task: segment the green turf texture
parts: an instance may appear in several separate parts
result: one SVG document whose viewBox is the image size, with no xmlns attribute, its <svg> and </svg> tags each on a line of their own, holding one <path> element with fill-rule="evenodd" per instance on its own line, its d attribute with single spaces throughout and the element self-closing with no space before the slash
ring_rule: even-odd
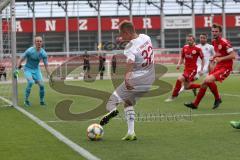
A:
<svg viewBox="0 0 240 160">
<path fill-rule="evenodd" d="M 59 141 L 53 136 L 45 130 L 29 119 L 15 109 L 11 107 L 2 107 L 0 110 L 0 154 L 1 160 L 51 160 L 55 159 L 62 160 L 70 160 L 68 159 L 77 160 L 85 159 L 80 156 L 71 149 L 66 145 Z"/>
<path fill-rule="evenodd" d="M 88 140 L 86 136 L 86 129 L 89 125 L 99 121 L 69 122 L 60 122 L 55 113 L 55 105 L 62 99 L 68 99 L 75 100 L 70 110 L 75 113 L 86 111 L 97 105 L 101 101 L 96 99 L 87 97 L 61 94 L 54 91 L 46 84 L 46 88 L 47 96 L 46 101 L 48 105 L 44 108 L 39 106 L 38 87 L 34 86 L 30 99 L 33 104 L 32 108 L 25 108 L 30 112 L 35 115 L 66 136 L 98 157 L 105 160 L 118 160 L 122 159 L 141 160 L 156 160 L 160 159 L 169 160 L 201 160 L 205 159 L 214 160 L 237 160 L 240 158 L 239 143 L 240 130 L 232 129 L 229 123 L 230 120 L 240 120 L 240 114 L 236 115 L 218 115 L 212 116 L 207 114 L 236 113 L 240 112 L 239 106 L 240 102 L 240 89 L 239 80 L 240 76 L 231 76 L 221 84 L 218 83 L 220 93 L 231 94 L 234 96 L 222 95 L 223 102 L 217 110 L 211 110 L 214 100 L 209 90 L 200 105 L 198 110 L 192 112 L 192 114 L 205 114 L 201 116 L 192 116 L 191 119 L 176 120 L 168 119 L 161 119 L 149 120 L 148 118 L 139 120 L 135 123 L 138 140 L 133 142 L 129 142 L 121 141 L 127 130 L 126 122 L 122 119 L 114 119 L 106 126 L 104 126 L 104 137 L 102 141 L 94 142 Z M 1 127 L 10 125 L 14 126 L 3 132 L 1 134 L 4 150 L 0 150 L 0 154 L 5 156 L 4 158 L 13 159 L 20 156 L 19 154 L 29 157 L 37 157 L 34 159 L 50 159 L 55 156 L 53 159 L 66 159 L 68 155 L 72 159 L 76 159 L 76 154 L 42 129 L 13 109 L 1 108 L 1 123 L 5 123 Z M 191 92 L 183 92 L 174 102 L 166 103 L 164 101 L 170 93 L 156 97 L 142 99 L 138 102 L 135 110 L 142 115 L 157 112 L 169 114 L 190 114 L 188 109 L 182 105 L 184 102 L 193 100 L 194 98 Z M 88 83 L 80 81 L 72 82 L 67 82 L 75 85 L 98 89 L 111 93 L 113 88 L 109 79 L 92 83 Z M 19 91 L 20 106 L 23 106 L 23 92 L 26 84 L 19 85 Z M 164 80 L 174 85 L 176 78 L 164 78 Z M 26 135 L 27 140 L 20 141 Z M 119 109 L 122 115 L 122 105 Z M 13 157 L 13 152 L 18 155 Z M 7 132 L 11 132 L 10 137 Z M 15 148 L 20 153 L 16 153 Z M 66 157 L 56 157 L 61 155 Z M 29 152 L 27 148 L 31 148 Z"/>
</svg>

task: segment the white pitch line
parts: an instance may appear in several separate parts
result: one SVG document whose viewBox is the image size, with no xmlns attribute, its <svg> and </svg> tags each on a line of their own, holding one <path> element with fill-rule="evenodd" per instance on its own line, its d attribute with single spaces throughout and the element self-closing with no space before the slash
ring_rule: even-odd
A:
<svg viewBox="0 0 240 160">
<path fill-rule="evenodd" d="M 92 154 L 88 151 L 75 143 L 56 130 L 50 126 L 48 125 L 43 121 L 39 119 L 39 118 L 28 112 L 24 109 L 18 106 L 17 107 L 13 107 L 15 108 L 20 112 L 32 120 L 45 129 L 49 132 L 59 140 L 66 144 L 67 145 L 79 154 L 85 158 L 89 160 L 99 160 L 101 159 Z M 11 105 L 12 105 L 12 102 L 5 98 L 0 96 L 0 99 Z"/>
<path fill-rule="evenodd" d="M 196 117 L 211 116 L 221 116 L 236 115 L 240 115 L 240 112 L 231 112 L 227 113 L 211 113 L 195 114 L 189 114 L 181 115 L 177 114 L 172 116 L 173 115 L 169 115 L 155 116 L 137 117 L 137 119 L 139 119 L 143 118 L 143 119 L 147 117 L 148 118 L 165 118 L 163 117 L 173 118 L 177 116 L 192 117 Z M 51 121 L 46 121 L 44 122 L 51 123 L 67 123 L 80 122 L 82 121 L 70 121 L 54 120 L 49 120 Z M 117 117 L 113 119 L 117 120 L 121 120 L 125 118 L 119 118 Z M 90 121 L 101 120 L 99 119 L 91 119 L 93 120 L 88 120 Z"/>
<path fill-rule="evenodd" d="M 205 116 L 219 116 L 234 115 L 240 115 L 240 112 L 235 112 L 231 113 L 231 112 L 229 113 L 214 113 L 204 114 L 200 114 L 184 115 L 180 115 L 182 116 L 189 117 L 187 116 L 191 117 L 190 116 L 196 117 Z M 54 120 L 51 120 L 47 121 L 44 122 L 48 123 L 61 123 L 78 122 L 80 121 L 70 121 Z M 225 93 L 221 94 L 221 95 L 233 97 L 239 97 L 240 99 L 240 95 L 232 94 Z M 151 116 L 151 118 L 160 118 L 163 116 Z M 101 119 L 98 118 L 89 120 L 87 121 L 94 121 L 99 120 Z M 116 118 L 118 117 L 115 118 L 113 119 L 120 120 L 124 118 Z M 170 116 L 170 115 L 167 117 L 172 118 L 175 116 Z M 207 94 L 211 94 L 211 92 L 207 92 Z M 144 117 L 137 117 L 140 118 L 146 118 Z"/>
<path fill-rule="evenodd" d="M 221 94 L 220 92 L 220 96 L 223 95 L 223 96 L 236 97 L 240 98 L 240 93 L 239 95 L 237 94 L 233 94 L 223 93 Z M 211 92 L 207 92 L 207 94 L 213 94 Z"/>
<path fill-rule="evenodd" d="M 231 113 L 213 113 L 199 114 L 192 114 L 191 116 L 197 117 L 204 116 L 221 116 L 234 115 L 240 115 L 240 112 L 231 112 L 233 113 L 229 112 Z M 188 116 L 190 116 L 189 114 Z"/>
<path fill-rule="evenodd" d="M 236 97 L 240 98 L 240 95 L 232 94 L 222 93 L 224 94 L 220 94 L 226 96 Z"/>
</svg>

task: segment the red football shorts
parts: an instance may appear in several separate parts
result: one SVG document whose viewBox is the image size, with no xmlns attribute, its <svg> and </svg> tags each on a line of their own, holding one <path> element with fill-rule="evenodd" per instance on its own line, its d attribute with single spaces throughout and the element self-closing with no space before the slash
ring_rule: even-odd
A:
<svg viewBox="0 0 240 160">
<path fill-rule="evenodd" d="M 209 75 L 213 75 L 216 79 L 217 81 L 221 82 L 227 78 L 230 74 L 232 70 L 233 69 L 231 69 L 227 67 L 215 67 L 217 68 L 213 68 L 215 69 L 209 73 Z"/>
<path fill-rule="evenodd" d="M 187 80 L 185 81 L 189 81 L 190 82 L 195 80 L 195 76 L 197 73 L 197 69 L 185 69 L 183 75 L 183 77 Z"/>
</svg>

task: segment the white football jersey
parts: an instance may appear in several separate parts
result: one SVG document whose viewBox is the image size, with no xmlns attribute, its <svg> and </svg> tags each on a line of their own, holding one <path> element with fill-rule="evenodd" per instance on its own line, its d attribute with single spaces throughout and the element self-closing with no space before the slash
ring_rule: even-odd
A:
<svg viewBox="0 0 240 160">
<path fill-rule="evenodd" d="M 127 61 L 131 59 L 134 63 L 135 62 L 133 69 L 133 71 L 134 77 L 141 76 L 145 74 L 148 75 L 152 73 L 153 71 L 155 74 L 154 67 L 154 54 L 152 45 L 150 37 L 144 34 L 139 34 L 139 36 L 135 39 L 131 40 L 126 46 L 124 51 L 124 55 L 127 57 Z"/>
<path fill-rule="evenodd" d="M 196 45 L 201 48 L 204 56 L 205 65 L 204 66 L 204 72 L 207 72 L 210 60 L 211 57 L 215 54 L 214 47 L 211 45 L 207 43 L 203 45 L 201 44 Z M 197 62 L 198 68 L 199 71 L 201 67 L 201 61 L 199 58 Z"/>
</svg>

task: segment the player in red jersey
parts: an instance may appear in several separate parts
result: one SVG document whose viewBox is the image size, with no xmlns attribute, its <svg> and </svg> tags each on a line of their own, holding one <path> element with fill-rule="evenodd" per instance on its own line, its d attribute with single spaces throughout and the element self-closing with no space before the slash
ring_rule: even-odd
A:
<svg viewBox="0 0 240 160">
<path fill-rule="evenodd" d="M 201 48 L 196 46 L 195 43 L 195 39 L 193 35 L 188 35 L 187 38 L 187 45 L 185 45 L 182 49 L 179 61 L 176 68 L 179 69 L 181 64 L 184 62 L 185 68 L 184 67 L 184 72 L 183 74 L 179 76 L 177 80 L 171 96 L 167 99 L 166 98 L 165 102 L 169 102 L 173 100 L 177 97 L 182 86 L 183 83 L 185 89 L 193 89 L 200 88 L 200 84 L 194 84 L 191 82 L 195 80 L 195 76 L 197 73 L 197 60 L 199 56 L 202 61 L 202 66 L 199 74 L 202 74 L 203 70 L 204 62 L 203 54 Z"/>
<path fill-rule="evenodd" d="M 213 37 L 212 45 L 214 46 L 215 54 L 211 59 L 211 64 L 215 64 L 214 68 L 205 79 L 204 82 L 203 82 L 194 102 L 186 103 L 184 104 L 185 106 L 193 109 L 197 109 L 198 106 L 202 98 L 203 98 L 208 87 L 213 94 L 215 98 L 215 103 L 214 101 L 213 109 L 216 109 L 222 102 L 221 98 L 219 95 L 217 86 L 215 82 L 216 81 L 222 82 L 223 80 L 227 78 L 232 70 L 233 60 L 236 56 L 236 54 L 229 41 L 221 37 L 222 29 L 222 27 L 218 24 L 213 24 L 211 29 Z"/>
</svg>

